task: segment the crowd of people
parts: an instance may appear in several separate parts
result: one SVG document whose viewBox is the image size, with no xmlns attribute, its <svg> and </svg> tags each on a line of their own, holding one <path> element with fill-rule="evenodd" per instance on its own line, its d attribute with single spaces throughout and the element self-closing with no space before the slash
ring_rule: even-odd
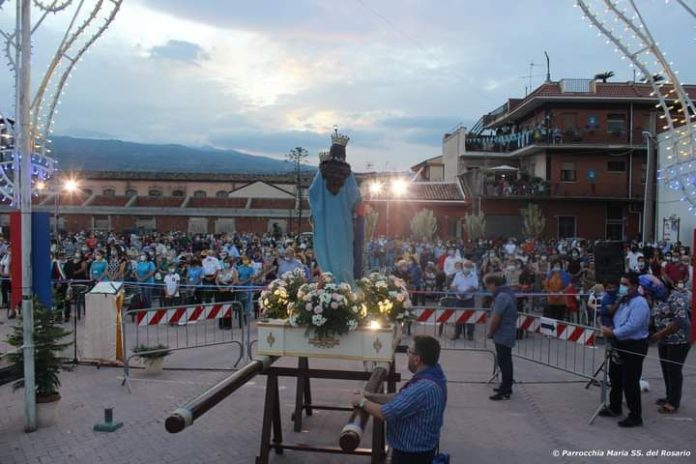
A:
<svg viewBox="0 0 696 464">
<path fill-rule="evenodd" d="M 621 396 L 625 393 L 630 413 L 621 426 L 642 425 L 639 385 L 643 359 L 650 339 L 658 344 L 667 395 L 659 401 L 660 412 L 667 414 L 678 411 L 681 396 L 682 368 L 690 346 L 690 321 L 692 266 L 689 250 L 678 243 L 626 243 L 623 255 L 615 257 L 623 262 L 625 274 L 620 280 L 599 282 L 596 277 L 593 252 L 597 243 L 581 239 L 541 240 L 438 240 L 389 239 L 380 237 L 365 244 L 366 270 L 395 274 L 407 283 L 414 306 L 440 302 L 451 307 L 493 307 L 488 336 L 495 341 L 503 382 L 492 399 L 508 399 L 512 392 L 512 364 L 511 349 L 515 342 L 515 322 L 518 312 L 536 311 L 554 319 L 581 322 L 599 329 L 616 344 L 618 355 L 610 373 L 612 381 L 611 402 L 601 415 L 613 416 L 621 413 Z M 311 234 L 295 237 L 278 234 L 191 234 L 174 232 L 145 234 L 81 233 L 54 237 L 51 247 L 51 269 L 56 302 L 67 322 L 77 302 L 71 290 L 77 285 L 89 286 L 102 281 L 124 281 L 132 296 L 128 306 L 133 309 L 172 305 L 240 301 L 245 318 L 255 310 L 254 294 L 284 273 L 301 268 L 310 282 L 321 273 L 312 248 Z M 12 248 L 0 237 L 1 297 L 11 319 L 17 311 L 10 306 Z M 474 338 L 475 324 L 457 325 L 453 338 Z M 221 328 L 230 328 L 231 321 L 220 321 Z"/>
</svg>

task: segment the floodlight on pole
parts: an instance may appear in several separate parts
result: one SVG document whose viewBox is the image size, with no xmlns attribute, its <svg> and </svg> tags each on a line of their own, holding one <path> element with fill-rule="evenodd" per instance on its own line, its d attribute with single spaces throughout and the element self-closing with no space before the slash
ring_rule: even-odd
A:
<svg viewBox="0 0 696 464">
<path fill-rule="evenodd" d="M 78 190 L 79 186 L 79 184 L 77 180 L 73 179 L 67 179 L 64 183 L 63 187 L 65 191 L 70 193 L 74 193 Z"/>
<path fill-rule="evenodd" d="M 396 179 L 392 182 L 391 189 L 393 196 L 400 197 L 404 196 L 408 190 L 408 183 L 403 179 Z"/>
<path fill-rule="evenodd" d="M 377 196 L 382 192 L 383 188 L 383 187 L 382 183 L 378 181 L 373 181 L 369 186 L 369 190 L 371 195 L 373 196 Z"/>
</svg>

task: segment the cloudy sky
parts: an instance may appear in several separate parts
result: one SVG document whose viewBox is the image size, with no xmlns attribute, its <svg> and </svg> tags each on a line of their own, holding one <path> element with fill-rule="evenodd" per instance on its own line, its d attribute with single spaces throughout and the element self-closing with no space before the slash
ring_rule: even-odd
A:
<svg viewBox="0 0 696 464">
<path fill-rule="evenodd" d="M 470 127 L 480 116 L 505 102 L 506 98 L 524 96 L 531 62 L 544 64 L 544 49 L 550 54 L 552 79 L 589 77 L 604 70 L 615 70 L 617 82 L 633 79 L 631 68 L 582 21 L 571 0 L 196 0 L 126 0 L 114 24 L 85 57 L 76 70 L 63 97 L 55 128 L 57 134 L 226 148 L 279 157 L 297 145 L 308 148 L 313 158 L 317 151 L 327 147 L 334 123 L 351 136 L 349 155 L 355 169 L 401 169 L 440 152 L 442 134 L 461 123 Z M 677 6 L 675 1 L 639 0 L 655 34 L 676 63 L 683 81 L 696 82 L 696 66 L 693 56 L 696 20 Z M 37 75 L 58 40 L 66 18 L 59 15 L 46 21 L 35 37 Z M 9 72 L 0 73 L 0 88 L 10 89 L 0 96 L 3 111 L 12 107 L 12 80 Z M 545 67 L 532 67 L 532 87 L 544 81 Z M 0 22 L 6 29 L 13 23 L 12 8 L 5 6 Z"/>
</svg>

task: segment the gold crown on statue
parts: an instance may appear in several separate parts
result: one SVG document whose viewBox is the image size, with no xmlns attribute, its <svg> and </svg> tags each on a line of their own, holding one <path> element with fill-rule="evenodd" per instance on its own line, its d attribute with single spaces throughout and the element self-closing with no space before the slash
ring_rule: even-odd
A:
<svg viewBox="0 0 696 464">
<path fill-rule="evenodd" d="M 334 126 L 334 134 L 331 135 L 331 140 L 333 145 L 334 144 L 340 145 L 345 147 L 351 138 L 347 136 L 338 132 L 338 130 L 336 126 Z"/>
<path fill-rule="evenodd" d="M 319 157 L 320 163 L 321 163 L 328 160 L 329 158 L 329 152 L 328 150 L 324 150 L 319 152 Z"/>
</svg>

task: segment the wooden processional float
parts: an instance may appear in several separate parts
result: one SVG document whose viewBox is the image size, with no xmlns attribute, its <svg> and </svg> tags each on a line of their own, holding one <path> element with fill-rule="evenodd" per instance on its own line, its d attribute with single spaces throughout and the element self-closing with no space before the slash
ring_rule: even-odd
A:
<svg viewBox="0 0 696 464">
<path fill-rule="evenodd" d="M 306 328 L 291 328 L 285 321 L 258 322 L 258 333 L 257 358 L 183 406 L 172 412 L 165 422 L 166 431 L 177 433 L 192 425 L 198 418 L 258 375 L 265 375 L 267 379 L 259 454 L 256 458 L 256 464 L 268 464 L 271 449 L 280 455 L 286 450 L 352 455 L 370 456 L 372 464 L 385 463 L 387 453 L 384 421 L 373 418 L 371 448 L 359 448 L 369 418 L 368 414 L 358 408 L 312 404 L 310 379 L 345 380 L 367 382 L 364 388 L 366 392 L 376 393 L 384 391 L 385 382 L 387 393 L 394 393 L 401 377 L 394 369 L 394 356 L 399 340 L 394 326 L 382 328 L 360 328 L 344 336 L 318 339 L 306 336 Z M 351 412 L 351 416 L 340 432 L 338 438 L 338 446 L 283 443 L 278 381 L 278 377 L 293 377 L 297 379 L 294 412 L 291 417 L 295 432 L 302 432 L 303 416 L 311 416 L 313 410 L 342 411 Z M 313 369 L 309 367 L 309 358 L 362 361 L 363 370 Z M 273 365 L 282 356 L 297 357 L 298 367 L 284 367 Z"/>
</svg>

